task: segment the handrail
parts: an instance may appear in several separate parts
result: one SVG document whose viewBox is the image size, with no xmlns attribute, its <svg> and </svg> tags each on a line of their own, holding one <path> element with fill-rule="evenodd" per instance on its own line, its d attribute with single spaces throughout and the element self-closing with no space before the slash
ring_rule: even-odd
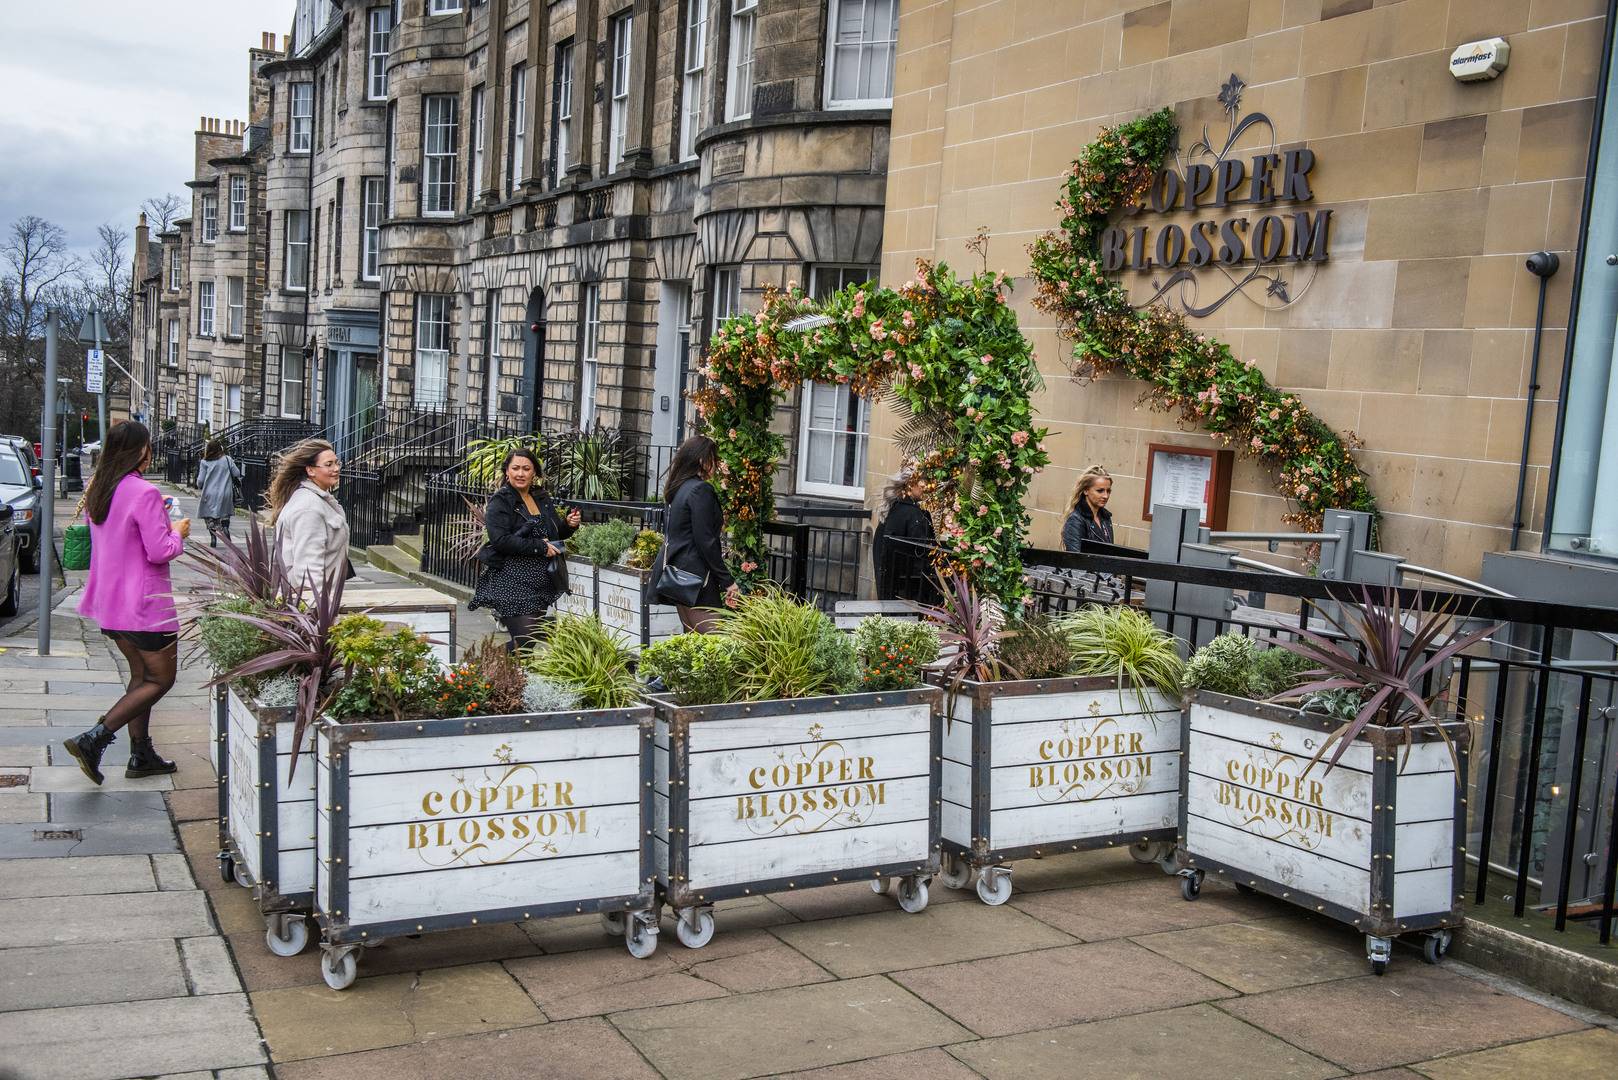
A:
<svg viewBox="0 0 1618 1080">
<path fill-rule="evenodd" d="M 1301 543 L 1316 543 L 1339 542 L 1347 539 L 1346 534 L 1332 533 L 1282 533 L 1219 531 L 1209 531 L 1209 542 L 1225 541 L 1278 543 L 1282 542 Z"/>
<path fill-rule="evenodd" d="M 1515 599 L 1516 595 L 1463 577 L 1435 569 L 1408 563 L 1400 563 L 1397 568 L 1401 576 L 1406 573 L 1429 578 L 1501 598 Z"/>
<path fill-rule="evenodd" d="M 1304 574 L 1257 560 L 1239 556 L 1232 556 L 1230 562 L 1234 565 L 1246 567 L 1263 572 L 1269 572 L 1282 574 L 1291 577 L 1305 578 L 1309 576 Z"/>
</svg>

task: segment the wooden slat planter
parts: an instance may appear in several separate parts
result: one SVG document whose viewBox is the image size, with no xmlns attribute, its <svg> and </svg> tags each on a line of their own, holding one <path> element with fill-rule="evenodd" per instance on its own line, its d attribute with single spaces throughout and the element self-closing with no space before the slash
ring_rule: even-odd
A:
<svg viewBox="0 0 1618 1080">
<path fill-rule="evenodd" d="M 1309 768 L 1324 739 L 1342 723 L 1326 716 L 1202 691 L 1187 702 L 1178 837 L 1183 858 L 1182 889 L 1187 899 L 1196 899 L 1205 871 L 1228 875 L 1239 887 L 1269 894 L 1351 925 L 1366 935 L 1368 955 L 1378 975 L 1386 969 L 1394 936 L 1427 931 L 1424 954 L 1433 963 L 1447 949 L 1449 929 L 1461 923 L 1465 865 L 1463 820 L 1469 729 L 1460 721 L 1444 725 L 1455 750 L 1454 759 L 1435 726 L 1418 727 L 1408 748 L 1402 731 L 1368 727 L 1329 773 L 1323 761 Z"/>
<path fill-rule="evenodd" d="M 942 827 L 945 884 L 958 889 L 973 883 L 982 902 L 1002 905 L 1012 894 L 1009 860 L 1119 845 L 1128 846 L 1139 861 L 1158 861 L 1168 868 L 1175 831 L 1181 758 L 1180 704 L 1155 690 L 1141 695 L 1107 677 L 964 683 L 944 707 L 954 709 L 943 734 Z"/>
<path fill-rule="evenodd" d="M 714 933 L 713 904 L 723 899 L 865 880 L 881 893 L 898 880 L 897 899 L 907 912 L 925 908 L 928 882 L 939 866 L 939 728 L 936 714 L 942 692 L 927 689 L 683 708 L 666 699 L 654 700 L 657 716 L 656 791 L 656 864 L 663 900 L 675 908 L 677 936 L 689 948 L 701 948 Z"/>
<path fill-rule="evenodd" d="M 318 776 L 316 916 L 322 930 L 322 973 L 333 988 L 344 989 L 356 977 L 358 948 L 392 936 L 592 912 L 609 916 L 635 956 L 650 956 L 657 943 L 656 886 L 652 844 L 653 718 L 650 707 L 611 710 L 358 724 L 323 721 L 318 728 L 312 773 Z"/>
<path fill-rule="evenodd" d="M 597 567 L 586 558 L 568 556 L 569 591 L 557 600 L 557 612 L 588 616 L 595 615 L 607 626 L 623 634 L 634 651 L 683 632 L 676 609 L 669 605 L 648 603 L 652 573 L 625 566 Z"/>
</svg>

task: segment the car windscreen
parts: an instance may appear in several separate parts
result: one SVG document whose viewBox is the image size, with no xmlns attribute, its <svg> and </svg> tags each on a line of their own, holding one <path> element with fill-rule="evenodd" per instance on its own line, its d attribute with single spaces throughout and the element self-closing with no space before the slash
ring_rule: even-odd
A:
<svg viewBox="0 0 1618 1080">
<path fill-rule="evenodd" d="M 15 450 L 9 447 L 0 447 L 0 485 L 11 486 L 30 486 L 31 482 L 27 468 Z"/>
</svg>

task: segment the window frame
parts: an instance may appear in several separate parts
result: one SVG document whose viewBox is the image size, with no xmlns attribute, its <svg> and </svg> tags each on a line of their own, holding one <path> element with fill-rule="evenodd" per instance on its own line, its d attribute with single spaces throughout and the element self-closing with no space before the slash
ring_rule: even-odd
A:
<svg viewBox="0 0 1618 1080">
<path fill-rule="evenodd" d="M 195 422 L 211 426 L 212 422 L 213 388 L 213 382 L 211 373 L 199 373 L 196 377 L 196 405 Z M 208 392 L 204 395 L 204 386 Z"/>
<path fill-rule="evenodd" d="M 182 286 L 182 252 L 180 243 L 177 239 L 169 248 L 169 291 L 174 292 L 180 291 Z"/>
<path fill-rule="evenodd" d="M 426 17 L 436 17 L 445 15 L 460 14 L 464 11 L 462 0 L 427 0 L 425 11 Z"/>
<path fill-rule="evenodd" d="M 414 384 L 412 388 L 412 401 L 419 408 L 436 408 L 448 405 L 450 360 L 452 355 L 451 312 L 452 295 L 448 294 L 421 293 L 416 295 L 414 326 L 415 330 L 414 353 Z M 436 396 L 424 393 L 427 352 L 442 360 Z M 422 343 L 429 327 L 442 328 L 442 348 L 428 348 Z"/>
<path fill-rule="evenodd" d="M 571 148 L 571 134 L 576 76 L 576 49 L 574 40 L 570 39 L 557 44 L 554 55 L 554 82 L 552 100 L 552 187 L 559 187 L 566 176 Z"/>
<path fill-rule="evenodd" d="M 899 0 L 891 0 L 894 14 L 893 31 L 894 36 L 890 44 L 890 69 L 888 73 L 888 93 L 887 97 L 838 99 L 834 97 L 837 55 L 839 48 L 837 40 L 837 20 L 845 4 L 856 2 L 866 6 L 883 0 L 830 0 L 827 17 L 826 48 L 823 68 L 825 75 L 823 105 L 827 111 L 892 108 L 892 93 L 896 69 Z M 853 47 L 862 50 L 868 47 L 863 40 Z"/>
<path fill-rule="evenodd" d="M 279 382 L 281 387 L 280 402 L 280 413 L 283 418 L 298 418 L 304 415 L 306 406 L 307 368 L 306 357 L 302 349 L 289 349 L 277 344 L 278 356 Z M 297 410 L 289 410 L 287 404 L 288 386 L 297 386 L 298 406 Z M 288 367 L 289 357 L 295 358 L 298 366 L 298 378 L 288 379 Z"/>
<path fill-rule="evenodd" d="M 459 96 L 455 93 L 422 95 L 421 181 L 418 188 L 420 215 L 425 218 L 454 217 L 458 211 L 455 203 L 458 162 L 459 113 Z M 450 113 L 446 121 L 442 116 L 435 121 L 432 115 L 435 104 Z M 439 149 L 433 150 L 435 131 L 440 139 Z"/>
<path fill-rule="evenodd" d="M 580 312 L 581 327 L 580 342 L 580 372 L 578 414 L 578 426 L 580 431 L 588 431 L 597 418 L 596 395 L 599 385 L 600 309 L 600 281 L 592 281 L 583 283 Z"/>
<path fill-rule="evenodd" d="M 524 179 L 527 138 L 528 108 L 528 66 L 525 61 L 513 65 L 510 71 L 509 86 L 507 156 L 505 172 L 505 192 L 508 197 L 514 196 Z"/>
<path fill-rule="evenodd" d="M 226 310 L 225 337 L 240 339 L 245 337 L 246 313 L 245 276 L 229 276 L 226 280 Z"/>
<path fill-rule="evenodd" d="M 164 409 L 165 417 L 171 419 L 177 419 L 179 414 L 178 404 L 178 394 L 172 391 L 164 391 Z"/>
<path fill-rule="evenodd" d="M 300 155 L 312 153 L 314 142 L 315 94 L 313 80 L 304 80 L 290 83 L 288 97 L 288 132 L 287 153 Z M 307 112 L 299 113 L 300 99 L 307 107 Z"/>
<path fill-rule="evenodd" d="M 391 5 L 370 8 L 367 15 L 367 101 L 385 101 L 388 95 L 389 83 L 387 62 L 390 57 L 393 25 L 393 11 Z M 386 23 L 386 28 L 379 31 L 378 25 L 380 15 Z M 378 51 L 379 36 L 383 48 Z"/>
<path fill-rule="evenodd" d="M 167 325 L 166 332 L 167 336 L 165 350 L 165 366 L 172 368 L 178 368 L 180 360 L 180 342 L 181 338 L 180 329 L 180 320 L 176 318 L 170 318 L 165 321 Z"/>
<path fill-rule="evenodd" d="M 680 119 L 675 159 L 683 162 L 697 159 L 696 140 L 701 130 L 701 115 L 706 78 L 707 28 L 707 0 L 686 0 L 686 17 L 682 22 L 682 65 Z"/>
<path fill-rule="evenodd" d="M 284 291 L 306 293 L 309 289 L 310 269 L 310 211 L 306 209 L 290 209 L 285 212 L 283 251 L 284 255 L 282 283 Z M 293 284 L 293 265 L 301 265 L 302 284 Z M 301 264 L 295 264 L 293 258 L 293 247 L 302 248 Z M 296 231 L 293 223 L 297 221 L 302 221 L 301 240 L 294 239 Z"/>
<path fill-rule="evenodd" d="M 758 0 L 733 0 L 730 18 L 730 35 L 727 46 L 726 67 L 727 73 L 725 111 L 726 122 L 751 119 L 754 83 L 753 74 L 756 52 L 756 23 L 759 6 Z M 738 30 L 741 25 L 746 25 L 747 54 L 745 63 L 739 63 L 737 50 Z M 746 103 L 738 103 L 738 86 L 743 68 L 746 73 Z"/>
<path fill-rule="evenodd" d="M 365 282 L 379 282 L 381 278 L 380 271 L 380 229 L 386 214 L 386 194 L 384 178 L 373 176 L 362 177 L 362 218 L 360 262 L 361 280 Z M 376 199 L 372 198 L 373 188 L 377 193 Z M 375 212 L 374 223 L 372 219 L 373 207 Z"/>
<path fill-rule="evenodd" d="M 479 84 L 471 89 L 469 108 L 469 170 L 467 186 L 467 207 L 469 212 L 474 206 L 483 183 L 483 175 L 486 161 L 487 121 L 487 93 L 485 84 Z"/>
<path fill-rule="evenodd" d="M 202 242 L 207 245 L 216 243 L 219 233 L 218 200 L 216 192 L 203 192 L 200 197 Z"/>
<path fill-rule="evenodd" d="M 210 278 L 198 282 L 197 303 L 197 332 L 200 337 L 211 338 L 215 336 L 217 320 L 217 289 L 216 282 Z"/>
<path fill-rule="evenodd" d="M 609 174 L 617 172 L 622 166 L 626 156 L 629 113 L 630 73 L 632 64 L 634 21 L 632 9 L 611 17 L 609 30 L 608 113 L 608 151 L 607 170 Z"/>
<path fill-rule="evenodd" d="M 241 421 L 244 417 L 243 386 L 239 383 L 227 383 L 223 386 L 226 391 L 224 405 L 224 427 L 228 428 Z M 232 407 L 232 398 L 236 399 L 234 409 Z"/>
<path fill-rule="evenodd" d="M 390 217 L 396 214 L 397 142 L 397 102 L 390 101 L 387 106 L 385 122 L 385 190 L 386 194 L 385 215 Z"/>
<path fill-rule="evenodd" d="M 864 501 L 866 484 L 850 485 L 810 480 L 808 476 L 810 437 L 812 429 L 813 397 L 817 385 L 831 387 L 834 393 L 848 393 L 856 412 L 854 432 L 832 430 L 834 453 L 838 437 L 859 439 L 853 451 L 856 455 L 856 474 L 863 477 L 869 462 L 869 448 L 872 402 L 854 392 L 846 384 L 820 383 L 808 379 L 801 381 L 799 394 L 795 477 L 796 491 L 801 494 L 853 501 Z M 859 280 L 874 282 L 878 280 L 879 267 L 865 264 L 816 264 L 809 268 L 809 296 L 822 297 L 821 274 L 837 273 L 836 287 L 827 292 L 834 292 Z"/>
<path fill-rule="evenodd" d="M 228 178 L 228 191 L 229 207 L 227 228 L 232 233 L 246 232 L 248 215 L 247 208 L 247 177 L 243 174 L 230 174 Z"/>
</svg>

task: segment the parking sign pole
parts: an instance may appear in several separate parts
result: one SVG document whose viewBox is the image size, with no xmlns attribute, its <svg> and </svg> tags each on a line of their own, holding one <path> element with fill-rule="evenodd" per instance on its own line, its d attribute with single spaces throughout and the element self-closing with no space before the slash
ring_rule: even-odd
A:
<svg viewBox="0 0 1618 1080">
<path fill-rule="evenodd" d="M 58 312 L 49 309 L 46 320 L 44 399 L 41 426 L 43 487 L 39 504 L 40 521 L 38 563 L 39 600 L 37 638 L 39 656 L 50 655 L 51 619 L 51 602 L 54 567 L 54 515 L 56 492 L 56 408 L 58 356 Z"/>
<path fill-rule="evenodd" d="M 106 375 L 105 370 L 105 354 L 103 350 L 103 324 L 99 312 L 95 317 L 95 347 L 98 355 L 102 356 L 103 373 L 100 392 L 98 396 L 98 441 L 104 449 L 107 429 L 107 400 L 105 388 Z M 81 448 L 84 443 L 81 438 Z"/>
</svg>

